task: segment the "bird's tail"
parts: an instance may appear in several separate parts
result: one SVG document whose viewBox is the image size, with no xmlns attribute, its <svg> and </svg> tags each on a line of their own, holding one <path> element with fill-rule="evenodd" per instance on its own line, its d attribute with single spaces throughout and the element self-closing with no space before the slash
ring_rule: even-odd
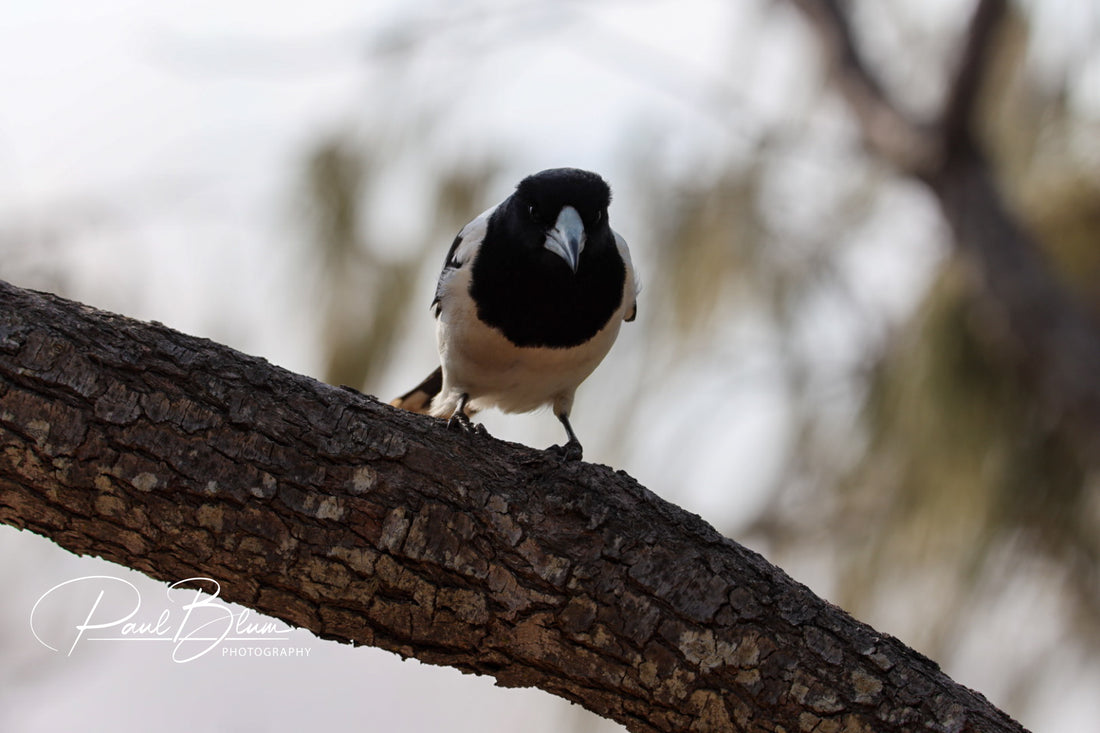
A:
<svg viewBox="0 0 1100 733">
<path fill-rule="evenodd" d="M 439 393 L 442 387 L 442 372 L 441 367 L 437 367 L 432 373 L 413 389 L 391 401 L 389 405 L 425 415 L 429 412 L 433 398 Z"/>
</svg>

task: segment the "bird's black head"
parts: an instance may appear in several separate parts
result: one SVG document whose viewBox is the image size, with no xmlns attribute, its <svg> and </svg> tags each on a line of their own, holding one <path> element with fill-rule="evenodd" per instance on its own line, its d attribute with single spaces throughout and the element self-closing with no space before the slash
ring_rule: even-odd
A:
<svg viewBox="0 0 1100 733">
<path fill-rule="evenodd" d="M 609 186 L 595 173 L 570 168 L 545 170 L 521 180 L 515 191 L 493 214 L 473 267 L 470 291 L 482 321 L 500 329 L 509 340 L 520 346 L 566 347 L 581 344 L 605 326 L 622 300 L 626 269 L 608 221 L 607 209 L 611 198 Z"/>
<path fill-rule="evenodd" d="M 581 255 L 589 242 L 611 243 L 612 239 L 607 221 L 607 211 L 611 197 L 610 189 L 600 175 L 571 167 L 545 170 L 527 177 L 519 183 L 510 203 L 510 217 L 523 231 L 520 241 L 540 246 L 558 256 L 575 272 L 579 268 Z"/>
<path fill-rule="evenodd" d="M 605 215 L 611 200 L 611 191 L 606 182 L 596 173 L 573 168 L 557 168 L 542 171 L 526 177 L 516 187 L 516 198 L 535 209 L 534 214 L 552 222 L 564 206 L 574 206 L 586 220 Z"/>
</svg>

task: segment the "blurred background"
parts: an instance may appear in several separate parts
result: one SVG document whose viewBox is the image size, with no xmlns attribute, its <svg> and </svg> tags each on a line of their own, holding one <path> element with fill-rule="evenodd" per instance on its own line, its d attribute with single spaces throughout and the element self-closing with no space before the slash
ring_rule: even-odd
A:
<svg viewBox="0 0 1100 733">
<path fill-rule="evenodd" d="M 639 316 L 579 394 L 573 420 L 589 459 L 624 469 L 666 499 L 688 508 L 877 629 L 900 637 L 1038 733 L 1089 730 L 1100 716 L 1100 482 L 1096 457 L 1075 453 L 1069 427 L 1040 407 L 984 335 L 980 288 L 957 257 L 934 198 L 864 151 L 849 111 L 826 85 L 816 39 L 791 4 L 772 0 L 534 1 L 314 0 L 309 3 L 13 0 L 0 15 L 0 278 L 214 339 L 293 370 L 391 399 L 435 367 L 434 325 L 427 304 L 454 232 L 536 170 L 565 165 L 596 169 L 614 188 L 611 223 L 630 242 L 643 284 Z M 103 562 L 69 555 L 42 538 L 0 526 L 0 730 L 292 731 L 305 728 L 422 731 L 614 731 L 620 728 L 538 691 L 499 690 L 487 680 L 296 634 L 309 659 L 204 659 L 183 666 L 139 645 L 101 645 L 67 658 L 39 646 L 26 626 L 30 609 L 44 590 L 77 575 L 122 574 L 154 598 L 162 586 Z M 1066 290 L 1100 316 L 1100 3 L 1090 0 L 1015 3 L 983 102 L 982 136 L 1014 214 L 1038 235 Z M 972 6 L 968 0 L 862 0 L 846 3 L 868 61 L 907 110 L 926 115 L 937 109 Z M 490 433 L 540 447 L 559 441 L 558 421 L 547 414 L 484 417 Z"/>
</svg>

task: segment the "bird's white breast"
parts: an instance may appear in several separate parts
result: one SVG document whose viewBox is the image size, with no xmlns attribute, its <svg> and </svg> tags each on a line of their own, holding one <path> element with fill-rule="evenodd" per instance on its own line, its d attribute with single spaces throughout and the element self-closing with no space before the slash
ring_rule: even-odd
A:
<svg viewBox="0 0 1100 733">
<path fill-rule="evenodd" d="M 501 331 L 486 324 L 477 317 L 476 306 L 471 298 L 458 296 L 469 291 L 472 267 L 457 268 L 442 286 L 437 337 L 444 377 L 443 388 L 432 407 L 432 414 L 447 418 L 456 408 L 461 394 L 468 394 L 471 412 L 494 406 L 506 412 L 526 412 L 550 403 L 568 411 L 577 386 L 587 378 L 609 351 L 617 336 L 624 316 L 633 305 L 634 295 L 633 274 L 628 264 L 628 276 L 623 289 L 623 302 L 605 326 L 589 341 L 571 348 L 519 347 L 507 340 Z"/>
</svg>

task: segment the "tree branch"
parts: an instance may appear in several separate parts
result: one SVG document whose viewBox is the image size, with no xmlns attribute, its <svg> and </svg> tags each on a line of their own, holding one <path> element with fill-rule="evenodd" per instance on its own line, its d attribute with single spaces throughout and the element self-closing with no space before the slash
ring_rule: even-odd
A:
<svg viewBox="0 0 1100 733">
<path fill-rule="evenodd" d="M 944 102 L 939 129 L 940 137 L 946 142 L 962 139 L 969 139 L 973 136 L 972 126 L 983 84 L 993 56 L 997 34 L 1008 13 L 1006 0 L 979 0 L 972 16 L 961 56 Z"/>
<path fill-rule="evenodd" d="M 948 679 L 933 662 L 827 604 L 756 554 L 719 535 L 701 519 L 663 501 L 622 473 L 594 465 L 562 462 L 542 451 L 447 430 L 436 420 L 394 410 L 356 392 L 330 387 L 213 343 L 0 282 L 0 521 L 39 533 L 76 553 L 98 555 L 166 581 L 204 575 L 222 583 L 224 597 L 331 639 L 380 647 L 424 661 L 493 676 L 501 686 L 538 686 L 639 731 L 799 730 L 892 731 L 1022 731 L 1021 727 L 980 696 Z"/>
<path fill-rule="evenodd" d="M 871 150 L 903 171 L 924 171 L 931 168 L 939 158 L 938 141 L 933 126 L 921 125 L 907 117 L 889 97 L 879 81 L 867 67 L 857 49 L 853 32 L 846 15 L 837 0 L 791 0 L 804 14 L 819 36 L 832 80 L 849 104 L 861 127 L 865 142 Z"/>
</svg>

